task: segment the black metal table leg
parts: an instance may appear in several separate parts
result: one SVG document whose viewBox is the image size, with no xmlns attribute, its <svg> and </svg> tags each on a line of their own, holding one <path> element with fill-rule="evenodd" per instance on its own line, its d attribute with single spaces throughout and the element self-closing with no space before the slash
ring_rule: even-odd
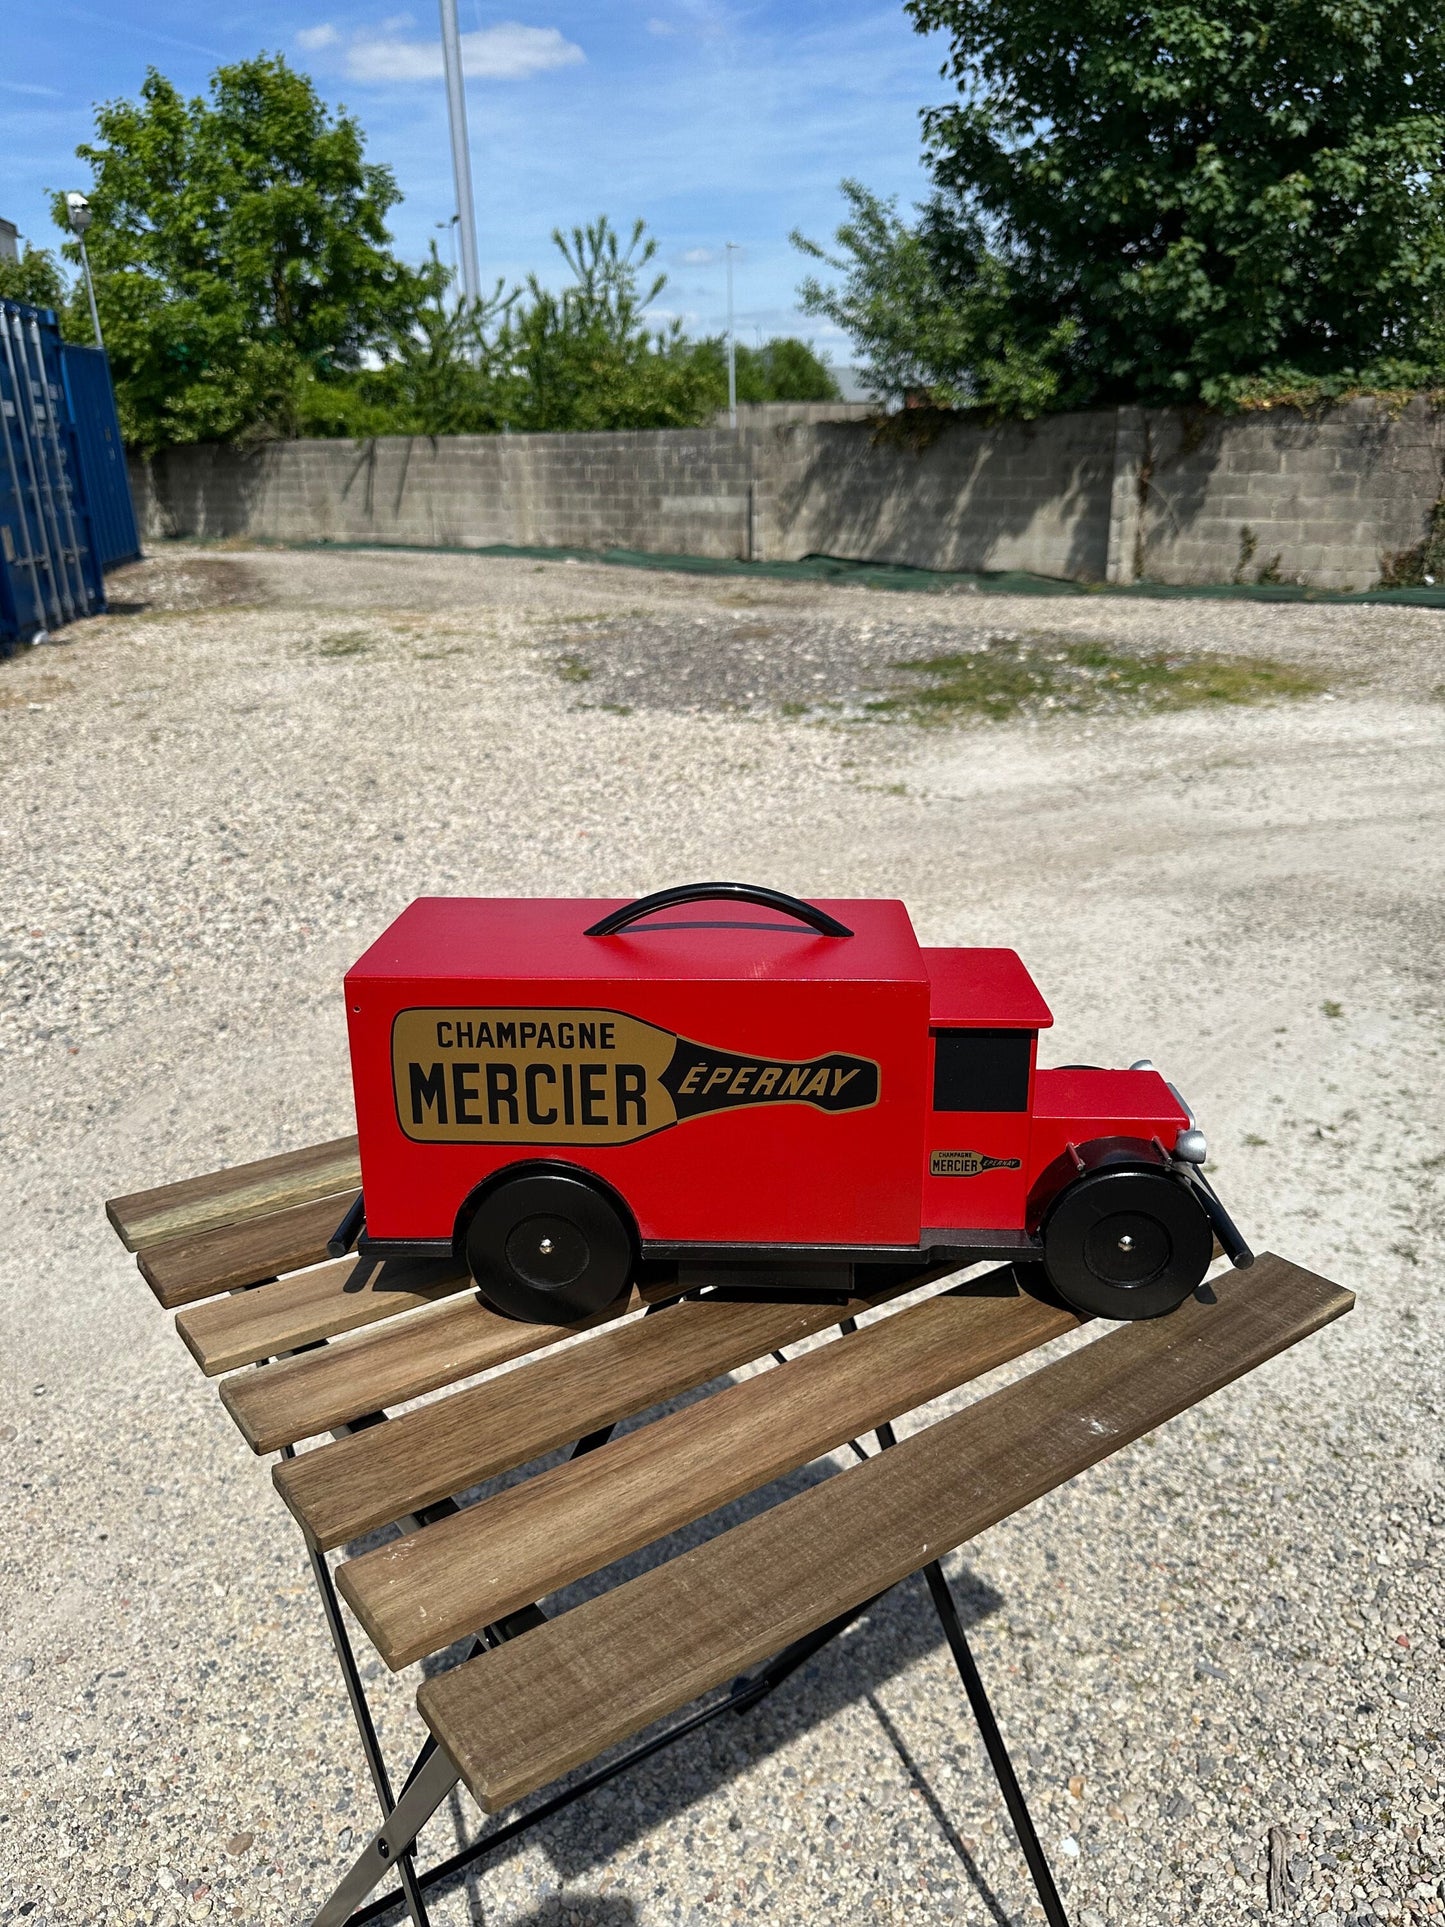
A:
<svg viewBox="0 0 1445 1927">
<path fill-rule="evenodd" d="M 396 1869 L 414 1927 L 430 1927 L 420 1889 L 454 1879 L 464 1868 L 727 1710 L 747 1711 L 877 1603 L 871 1598 L 787 1647 L 753 1677 L 742 1677 L 719 1699 L 523 1815 L 504 1824 L 418 1877 L 411 1849 L 396 1854 Z M 1050 1927 L 1070 1927 L 940 1564 L 936 1560 L 922 1569 L 938 1616 L 964 1684 L 970 1705 Z M 385 1822 L 397 1808 L 326 1556 L 308 1544 L 308 1555 Z M 545 1617 L 533 1606 L 482 1632 L 468 1656 L 515 1635 Z M 436 1741 L 428 1738 L 410 1772 L 403 1794 L 433 1769 Z M 398 1903 L 383 1896 L 362 1906 L 349 1917 L 350 1927 L 379 1918 Z M 582 1457 L 606 1443 L 616 1427 L 608 1424 L 577 1440 L 570 1456 Z M 445 1500 L 416 1514 L 416 1526 L 458 1510 L 455 1500 Z M 885 1422 L 875 1433 L 881 1450 L 896 1444 L 893 1427 Z M 845 1334 L 858 1329 L 851 1317 L 839 1326 Z M 850 1446 L 860 1459 L 869 1456 L 855 1439 Z M 786 1353 L 773 1353 L 780 1365 L 787 1362 Z M 281 1456 L 294 1457 L 294 1448 L 286 1446 Z"/>
<path fill-rule="evenodd" d="M 389 1819 L 395 1806 L 391 1785 L 349 1637 L 341 1616 L 340 1605 L 325 1555 L 307 1540 L 307 1551 L 329 1633 L 340 1665 L 357 1729 L 384 1819 Z M 411 1849 L 397 1854 L 396 1871 L 414 1927 L 430 1927 L 429 1916 L 423 1899 Z M 282 1457 L 294 1457 L 294 1447 L 282 1447 Z"/>
<path fill-rule="evenodd" d="M 1069 1927 L 1069 1922 L 966 1637 L 942 1568 L 936 1560 L 923 1568 L 935 1608 L 963 1682 L 970 1706 L 1050 1927 Z"/>
<path fill-rule="evenodd" d="M 1070 1927 L 1066 1914 L 1024 1796 L 1015 1773 L 940 1563 L 936 1559 L 922 1568 L 936 1612 L 960 1674 L 982 1740 L 1050 1927 Z M 883 1423 L 875 1432 L 881 1449 L 890 1449 L 897 1441 L 892 1424 Z"/>
</svg>

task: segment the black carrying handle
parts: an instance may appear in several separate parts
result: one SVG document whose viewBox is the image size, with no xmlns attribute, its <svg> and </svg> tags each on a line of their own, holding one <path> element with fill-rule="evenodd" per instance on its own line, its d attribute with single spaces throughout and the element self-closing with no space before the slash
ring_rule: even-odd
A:
<svg viewBox="0 0 1445 1927">
<path fill-rule="evenodd" d="M 731 882 L 711 882 L 677 886 L 655 892 L 610 912 L 584 932 L 589 936 L 610 936 L 654 912 L 693 902 L 726 899 L 744 902 L 789 915 L 810 926 L 818 934 L 833 937 L 850 937 L 854 932 L 831 915 L 806 901 L 767 887 Z"/>
</svg>

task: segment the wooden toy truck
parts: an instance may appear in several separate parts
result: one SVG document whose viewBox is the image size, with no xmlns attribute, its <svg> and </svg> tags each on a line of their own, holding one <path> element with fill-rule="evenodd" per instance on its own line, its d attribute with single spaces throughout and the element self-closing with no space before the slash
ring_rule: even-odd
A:
<svg viewBox="0 0 1445 1927">
<path fill-rule="evenodd" d="M 1183 1099 L 1145 1059 L 1126 1070 L 1038 1067 L 1037 1040 L 1052 1014 L 1012 950 L 921 948 L 900 901 L 805 901 L 755 886 L 708 882 L 634 901 L 419 899 L 348 972 L 346 991 L 363 1191 L 333 1249 L 464 1258 L 484 1296 L 504 1313 L 565 1324 L 605 1308 L 636 1278 L 674 1267 L 678 1285 L 801 1297 L 865 1289 L 872 1268 L 1005 1259 L 1037 1267 L 1074 1308 L 1116 1319 L 1166 1314 L 1202 1283 L 1216 1239 L 1239 1267 L 1252 1256 L 1201 1171 L 1205 1144 Z"/>
</svg>

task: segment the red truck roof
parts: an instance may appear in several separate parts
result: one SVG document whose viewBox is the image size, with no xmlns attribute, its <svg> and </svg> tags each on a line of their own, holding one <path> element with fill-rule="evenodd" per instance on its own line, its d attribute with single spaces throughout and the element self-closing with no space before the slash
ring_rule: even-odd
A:
<svg viewBox="0 0 1445 1927">
<path fill-rule="evenodd" d="M 770 910 L 725 903 L 691 905 L 656 915 L 613 936 L 588 937 L 586 928 L 628 900 L 422 898 L 412 903 L 354 965 L 346 978 L 349 986 L 398 980 L 530 980 L 536 983 L 633 982 L 856 982 L 925 985 L 930 976 L 905 906 L 899 900 L 814 900 L 853 932 L 849 938 L 826 937 Z"/>
<path fill-rule="evenodd" d="M 953 1028 L 1051 1028 L 1052 1014 L 1023 963 L 1014 950 L 997 948 L 925 948 L 922 953 L 931 985 L 930 1026 Z"/>
</svg>

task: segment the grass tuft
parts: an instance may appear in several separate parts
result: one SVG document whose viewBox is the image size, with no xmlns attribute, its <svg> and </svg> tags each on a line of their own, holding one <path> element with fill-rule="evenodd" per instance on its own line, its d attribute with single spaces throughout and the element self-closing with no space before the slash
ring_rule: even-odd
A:
<svg viewBox="0 0 1445 1927">
<path fill-rule="evenodd" d="M 1003 720 L 1025 713 L 1086 714 L 1172 710 L 1205 705 L 1236 705 L 1316 694 L 1326 686 L 1323 678 L 1307 670 L 1262 658 L 1242 657 L 1185 658 L 1162 653 L 1139 655 L 1118 653 L 1099 641 L 1009 638 L 989 642 L 974 651 L 899 661 L 892 666 L 917 679 L 915 686 L 875 697 L 865 705 L 866 712 L 883 719 L 900 719 L 927 724 L 966 720 Z"/>
<path fill-rule="evenodd" d="M 317 638 L 311 646 L 312 653 L 327 658 L 341 658 L 357 656 L 367 653 L 376 645 L 377 638 L 373 632 L 359 629 L 336 632 Z"/>
</svg>

